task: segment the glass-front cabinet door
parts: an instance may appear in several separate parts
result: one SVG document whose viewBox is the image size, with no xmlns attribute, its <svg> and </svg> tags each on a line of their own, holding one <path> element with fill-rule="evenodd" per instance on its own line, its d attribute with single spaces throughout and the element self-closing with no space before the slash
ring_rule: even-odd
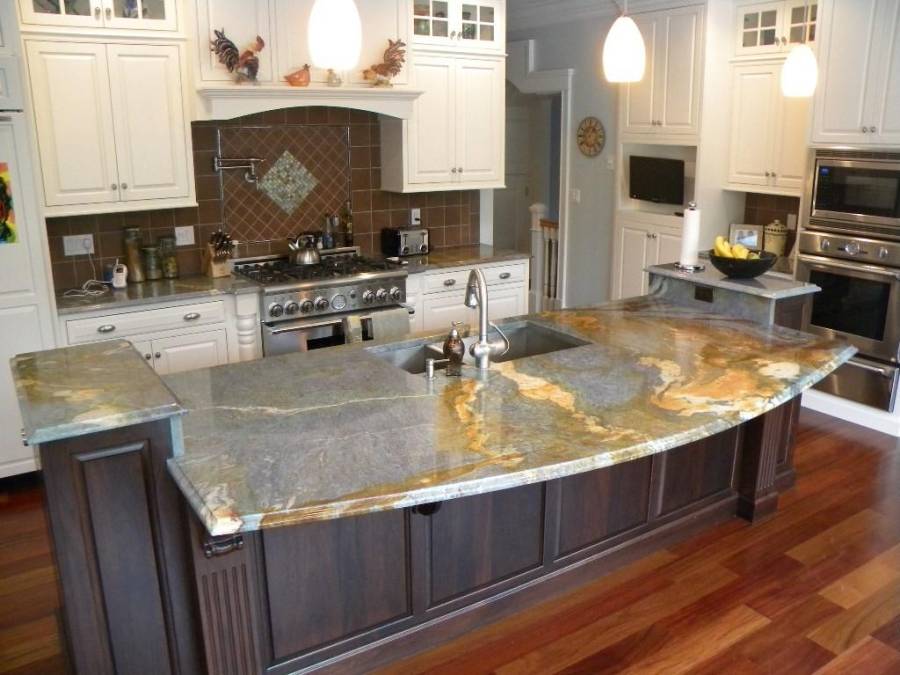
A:
<svg viewBox="0 0 900 675">
<path fill-rule="evenodd" d="M 23 24 L 124 29 L 156 30 L 173 30 L 177 28 L 176 19 L 175 0 L 19 0 Z"/>
<path fill-rule="evenodd" d="M 36 24 L 66 26 L 103 27 L 102 6 L 102 0 L 19 0 L 22 20 L 26 24 Z"/>
<path fill-rule="evenodd" d="M 505 31 L 505 17 L 502 0 L 479 0 L 475 2 L 467 2 L 460 0 L 413 0 L 411 4 L 413 13 L 411 31 L 413 43 L 450 47 L 456 46 L 467 52 L 495 51 L 503 49 Z"/>
<path fill-rule="evenodd" d="M 737 12 L 737 31 L 736 54 L 741 55 L 775 53 L 787 53 L 792 46 L 806 42 L 815 44 L 818 4 L 809 0 L 780 0 L 739 6 Z"/>
<path fill-rule="evenodd" d="M 789 0 L 786 4 L 786 10 L 784 14 L 784 35 L 787 39 L 787 43 L 789 47 L 797 44 L 808 43 L 812 46 L 816 43 L 816 25 L 818 14 L 818 8 L 817 3 L 800 0 Z"/>
</svg>

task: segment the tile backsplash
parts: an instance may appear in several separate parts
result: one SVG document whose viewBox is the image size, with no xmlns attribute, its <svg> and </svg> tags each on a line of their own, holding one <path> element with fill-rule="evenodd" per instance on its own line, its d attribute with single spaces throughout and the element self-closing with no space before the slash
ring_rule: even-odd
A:
<svg viewBox="0 0 900 675">
<path fill-rule="evenodd" d="M 198 207 L 47 219 L 54 284 L 58 291 L 79 285 L 93 276 L 87 256 L 64 257 L 62 239 L 64 235 L 94 233 L 96 256 L 92 259 L 100 276 L 103 265 L 123 256 L 122 231 L 125 227 L 141 227 L 145 243 L 173 233 L 175 225 L 195 225 L 195 245 L 177 249 L 181 276 L 200 273 L 200 247 L 219 226 L 242 243 L 237 255 L 261 255 L 285 251 L 285 238 L 302 231 L 320 230 L 326 213 L 336 212 L 350 198 L 354 219 L 355 241 L 365 255 L 379 250 L 381 228 L 408 225 L 410 208 L 421 208 L 423 225 L 430 229 L 432 246 L 438 248 L 479 242 L 479 192 L 474 190 L 407 194 L 386 193 L 375 187 L 380 185 L 380 136 L 377 115 L 365 111 L 318 107 L 301 107 L 268 112 L 227 121 L 195 122 L 192 126 L 194 162 Z M 221 143 L 222 157 L 258 157 L 264 159 L 257 170 L 258 184 L 247 182 L 241 170 L 214 173 L 212 163 Z"/>
</svg>

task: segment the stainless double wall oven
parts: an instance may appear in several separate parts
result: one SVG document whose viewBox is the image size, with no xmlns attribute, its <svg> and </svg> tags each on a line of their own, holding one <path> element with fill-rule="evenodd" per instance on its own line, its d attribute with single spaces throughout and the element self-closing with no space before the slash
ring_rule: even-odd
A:
<svg viewBox="0 0 900 675">
<path fill-rule="evenodd" d="M 809 218 L 798 245 L 797 278 L 818 285 L 822 290 L 814 296 L 804 315 L 804 329 L 809 332 L 846 339 L 859 349 L 859 354 L 817 386 L 824 391 L 888 411 L 895 409 L 900 379 L 900 156 L 866 154 L 854 157 L 846 153 L 821 151 L 816 158 L 810 189 Z"/>
</svg>

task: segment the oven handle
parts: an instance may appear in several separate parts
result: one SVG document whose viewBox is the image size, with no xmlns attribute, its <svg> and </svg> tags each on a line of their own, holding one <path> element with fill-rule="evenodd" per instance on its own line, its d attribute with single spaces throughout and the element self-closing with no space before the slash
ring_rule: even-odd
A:
<svg viewBox="0 0 900 675">
<path fill-rule="evenodd" d="M 894 374 L 883 367 L 874 366 L 863 362 L 854 358 L 850 358 L 846 363 L 852 366 L 857 367 L 863 370 L 877 374 L 885 378 L 892 378 Z"/>
<path fill-rule="evenodd" d="M 816 256 L 805 255 L 801 254 L 797 258 L 804 262 L 832 267 L 852 271 L 860 271 L 892 278 L 896 281 L 900 281 L 900 272 L 891 271 L 880 267 L 864 264 L 856 265 L 839 262 L 833 259 Z"/>
<path fill-rule="evenodd" d="M 341 324 L 343 319 L 333 320 L 307 321 L 300 321 L 280 324 L 273 326 L 264 323 L 264 328 L 269 334 L 276 335 L 314 328 Z"/>
</svg>

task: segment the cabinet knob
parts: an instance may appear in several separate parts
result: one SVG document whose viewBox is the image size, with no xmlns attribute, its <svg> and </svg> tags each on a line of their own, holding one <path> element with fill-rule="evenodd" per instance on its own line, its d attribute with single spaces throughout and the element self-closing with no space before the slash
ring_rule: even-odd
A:
<svg viewBox="0 0 900 675">
<path fill-rule="evenodd" d="M 862 133 L 868 133 L 868 127 L 864 126 L 862 128 Z"/>
<path fill-rule="evenodd" d="M 871 126 L 869 129 L 869 132 L 872 133 L 876 133 L 877 130 L 875 126 Z"/>
<path fill-rule="evenodd" d="M 191 312 L 184 315 L 183 318 L 186 321 L 194 321 L 200 318 L 200 313 L 196 312 Z"/>
<path fill-rule="evenodd" d="M 94 15 L 95 19 L 99 20 L 101 15 L 101 9 L 99 5 L 94 7 Z"/>
<path fill-rule="evenodd" d="M 145 360 L 149 361 L 152 359 L 152 355 L 149 353 L 148 353 L 144 355 Z"/>
<path fill-rule="evenodd" d="M 787 44 L 788 41 L 786 37 L 782 36 L 781 38 L 781 42 L 782 46 L 788 45 Z"/>
<path fill-rule="evenodd" d="M 98 326 L 97 331 L 100 333 L 112 333 L 115 329 L 115 325 L 109 324 Z"/>
<path fill-rule="evenodd" d="M 458 167 L 458 173 L 462 173 L 463 171 L 463 167 Z"/>
<path fill-rule="evenodd" d="M 154 358 L 156 359 L 160 359 L 161 357 L 161 353 L 159 352 L 155 352 L 154 354 Z"/>
<path fill-rule="evenodd" d="M 771 177 L 776 178 L 774 177 L 778 177 L 777 176 L 776 172 L 772 171 L 774 172 L 771 172 Z"/>
<path fill-rule="evenodd" d="M 769 171 L 765 171 L 765 175 L 766 177 L 770 177 L 770 173 Z"/>
<path fill-rule="evenodd" d="M 112 9 L 109 7 L 108 6 L 105 10 L 105 14 L 107 19 L 110 19 L 112 16 Z"/>
<path fill-rule="evenodd" d="M 450 278 L 452 279 L 448 279 L 444 280 L 443 285 L 449 287 L 455 285 L 456 281 L 457 280 Z"/>
<path fill-rule="evenodd" d="M 110 186 L 110 189 L 114 191 L 118 189 L 118 185 L 116 183 L 112 183 Z"/>
<path fill-rule="evenodd" d="M 457 169 L 456 167 L 452 167 L 450 172 L 454 174 L 457 173 Z"/>
<path fill-rule="evenodd" d="M 456 31 L 454 29 L 450 34 L 450 39 L 455 39 L 456 35 Z"/>
<path fill-rule="evenodd" d="M 500 280 L 501 279 L 508 279 L 511 277 L 511 273 L 509 272 L 504 272 L 499 275 Z"/>
<path fill-rule="evenodd" d="M 122 190 L 126 190 L 128 188 L 128 184 L 124 182 L 120 184 L 120 186 Z"/>
</svg>

